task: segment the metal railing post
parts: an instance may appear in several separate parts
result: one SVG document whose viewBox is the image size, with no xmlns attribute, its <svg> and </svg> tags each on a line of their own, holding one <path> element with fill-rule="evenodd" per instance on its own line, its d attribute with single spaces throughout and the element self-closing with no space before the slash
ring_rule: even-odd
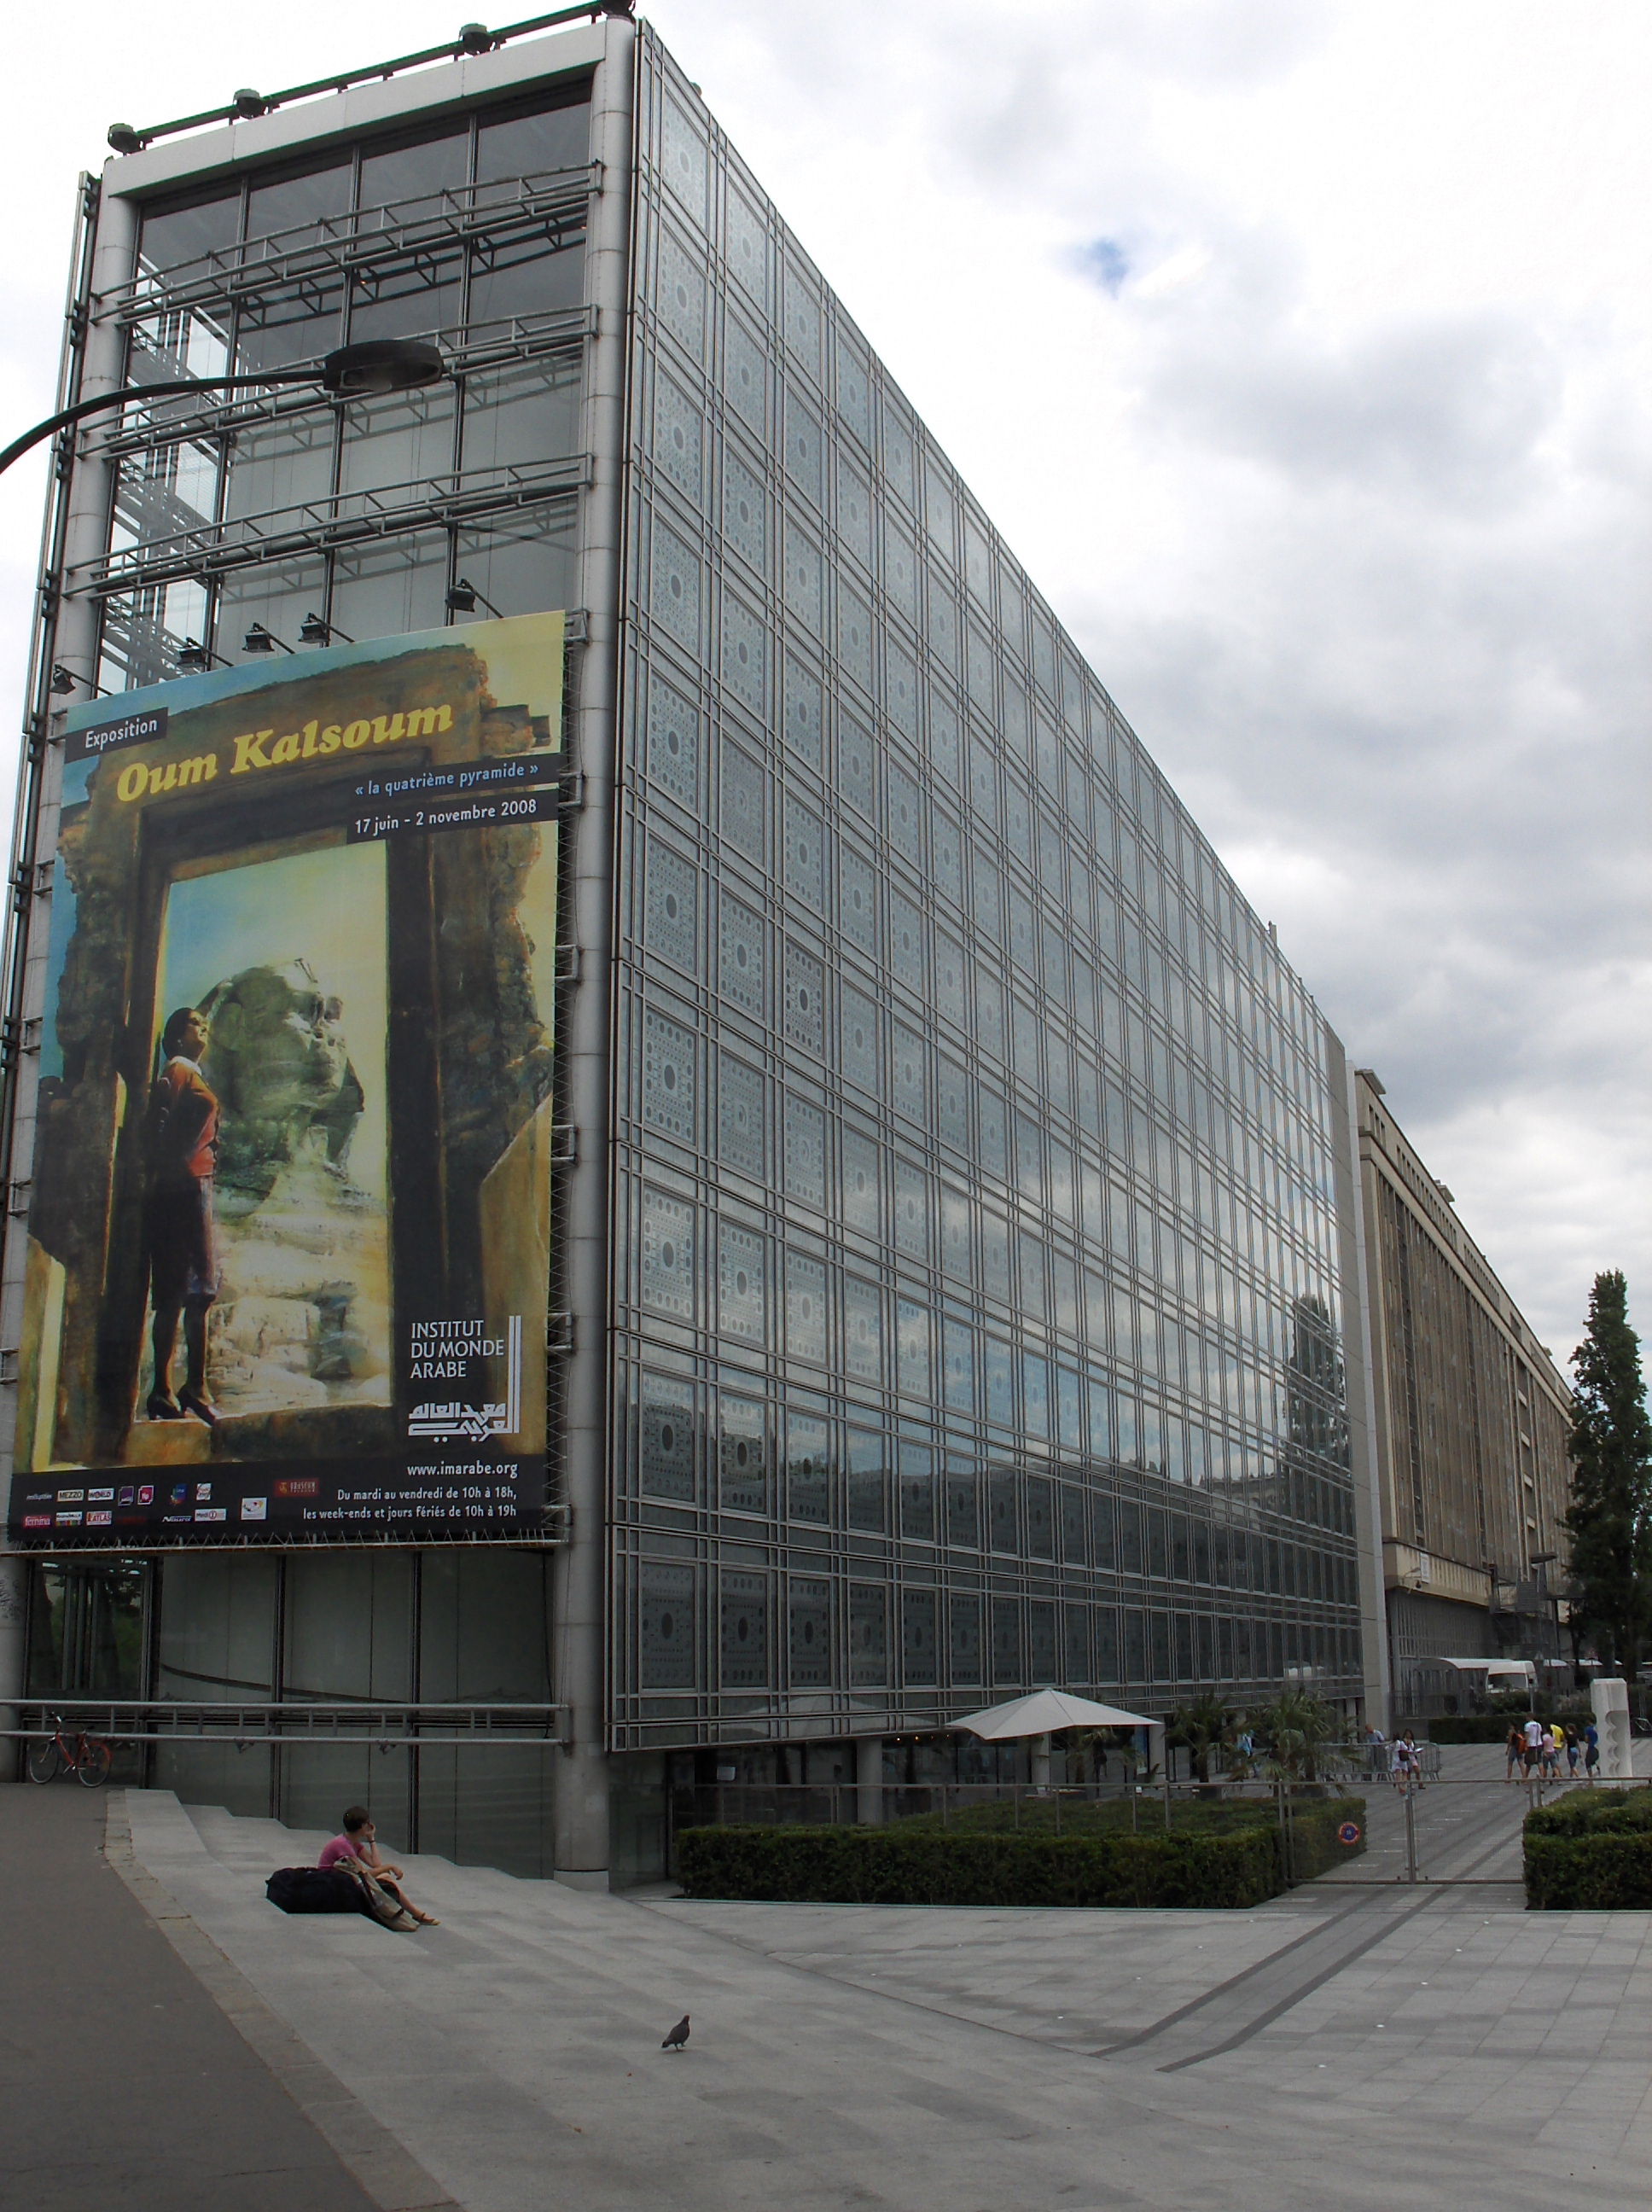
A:
<svg viewBox="0 0 1652 2212">
<path fill-rule="evenodd" d="M 1417 1857 L 1414 1794 L 1408 1786 L 1405 1793 L 1407 1868 L 1407 1881 L 1413 1886 L 1418 1881 Z"/>
</svg>

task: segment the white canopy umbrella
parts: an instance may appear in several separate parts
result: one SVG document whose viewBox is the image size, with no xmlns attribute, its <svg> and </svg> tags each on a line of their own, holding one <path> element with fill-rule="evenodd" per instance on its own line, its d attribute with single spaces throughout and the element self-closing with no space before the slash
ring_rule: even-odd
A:
<svg viewBox="0 0 1652 2212">
<path fill-rule="evenodd" d="M 1051 1688 L 1046 1688 L 963 1717 L 951 1723 L 953 1729 L 969 1732 L 987 1741 L 1038 1738 L 1033 1758 L 1035 1786 L 1048 1787 L 1051 1735 L 1069 1729 L 1114 1727 L 1144 1728 L 1157 1733 L 1157 1744 L 1150 1743 L 1150 1765 L 1162 1765 L 1163 1722 Z"/>
</svg>

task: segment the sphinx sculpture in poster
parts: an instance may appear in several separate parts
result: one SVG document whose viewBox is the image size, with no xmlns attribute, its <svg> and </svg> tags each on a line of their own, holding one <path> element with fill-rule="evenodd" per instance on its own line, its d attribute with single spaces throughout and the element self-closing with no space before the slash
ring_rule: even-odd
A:
<svg viewBox="0 0 1652 2212">
<path fill-rule="evenodd" d="M 543 1510 L 562 616 L 477 623 L 201 677 L 70 710 L 66 724 L 32 1194 L 13 1530 L 56 1543 L 413 1526 L 531 1525 Z"/>
</svg>

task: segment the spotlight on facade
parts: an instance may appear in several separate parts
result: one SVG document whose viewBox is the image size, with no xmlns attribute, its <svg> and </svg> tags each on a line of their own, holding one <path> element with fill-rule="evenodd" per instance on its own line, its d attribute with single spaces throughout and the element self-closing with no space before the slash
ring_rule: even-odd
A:
<svg viewBox="0 0 1652 2212">
<path fill-rule="evenodd" d="M 70 696 L 76 689 L 80 680 L 60 663 L 53 663 L 50 676 L 50 691 L 54 696 L 63 697 Z"/>
<path fill-rule="evenodd" d="M 356 641 L 323 619 L 319 614 L 313 611 L 307 614 L 301 625 L 299 635 L 301 644 L 314 647 L 325 647 L 337 640 L 351 645 Z"/>
<path fill-rule="evenodd" d="M 125 123 L 117 122 L 110 126 L 106 134 L 106 142 L 114 151 L 125 155 L 135 153 L 142 149 L 144 141 L 133 127 Z"/>
<path fill-rule="evenodd" d="M 422 386 L 441 380 L 448 373 L 443 355 L 434 344 L 420 340 L 388 339 L 362 341 L 337 349 L 323 357 L 319 380 L 329 393 L 345 398 L 374 397 Z"/>
<path fill-rule="evenodd" d="M 478 22 L 470 22 L 461 26 L 458 37 L 458 43 L 464 54 L 474 56 L 483 55 L 493 51 L 494 36 L 485 26 Z"/>
<path fill-rule="evenodd" d="M 260 623 L 254 622 L 243 638 L 243 650 L 246 654 L 253 656 L 267 656 L 278 650 L 290 654 L 294 649 Z"/>
<path fill-rule="evenodd" d="M 270 103 L 253 88 L 245 88 L 237 90 L 231 103 L 234 114 L 239 119 L 255 119 L 268 112 Z"/>
<path fill-rule="evenodd" d="M 496 618 L 502 619 L 499 610 L 469 580 L 461 577 L 446 591 L 445 601 L 446 610 L 451 613 L 473 613 L 479 604 Z"/>
<path fill-rule="evenodd" d="M 180 671 L 190 673 L 204 672 L 210 665 L 212 657 L 203 645 L 192 639 L 185 639 L 179 647 L 176 657 L 177 665 Z"/>
</svg>

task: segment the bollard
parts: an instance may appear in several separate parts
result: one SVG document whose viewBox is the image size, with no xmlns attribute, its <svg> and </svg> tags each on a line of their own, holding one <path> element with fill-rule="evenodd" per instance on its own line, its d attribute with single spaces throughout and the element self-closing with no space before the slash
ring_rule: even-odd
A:
<svg viewBox="0 0 1652 2212">
<path fill-rule="evenodd" d="M 1415 1813 L 1414 1795 L 1407 1789 L 1405 1794 L 1407 1871 L 1406 1881 L 1414 1886 L 1419 1880 L 1417 1860 Z"/>
</svg>

